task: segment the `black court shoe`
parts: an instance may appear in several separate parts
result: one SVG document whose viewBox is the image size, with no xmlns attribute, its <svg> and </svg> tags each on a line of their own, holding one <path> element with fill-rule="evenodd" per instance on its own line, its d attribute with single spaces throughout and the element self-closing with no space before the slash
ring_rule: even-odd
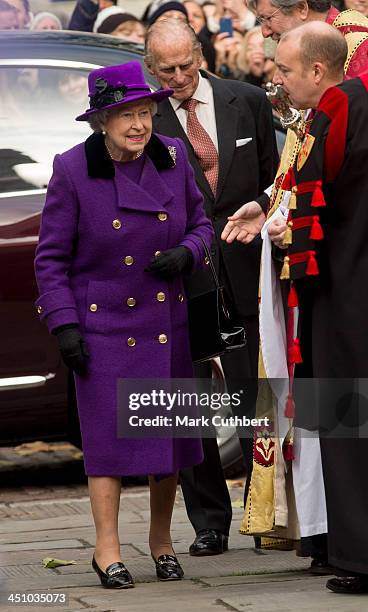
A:
<svg viewBox="0 0 368 612">
<path fill-rule="evenodd" d="M 156 560 L 152 554 L 151 556 L 155 563 L 156 569 L 156 573 L 158 580 L 163 581 L 169 581 L 180 580 L 184 577 L 184 572 L 178 560 L 174 555 L 162 554 Z"/>
<path fill-rule="evenodd" d="M 99 577 L 102 585 L 104 588 L 115 589 L 122 589 L 135 587 L 132 576 L 122 562 L 116 562 L 109 565 L 104 572 L 100 569 L 97 563 L 93 555 L 92 566 Z"/>
</svg>

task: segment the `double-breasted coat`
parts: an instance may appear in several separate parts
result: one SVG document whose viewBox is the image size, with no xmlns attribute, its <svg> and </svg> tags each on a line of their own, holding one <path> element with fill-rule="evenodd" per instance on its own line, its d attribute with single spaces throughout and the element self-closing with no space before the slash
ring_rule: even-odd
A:
<svg viewBox="0 0 368 612">
<path fill-rule="evenodd" d="M 86 471 L 88 475 L 166 474 L 201 461 L 202 451 L 198 440 L 148 439 L 122 439 L 117 437 L 117 380 L 123 378 L 183 378 L 192 376 L 187 320 L 187 307 L 181 275 L 168 282 L 145 270 L 155 253 L 181 245 L 188 247 L 193 255 L 193 270 L 204 265 L 202 238 L 209 246 L 214 232 L 203 210 L 203 199 L 196 185 L 183 143 L 179 140 L 153 134 L 145 149 L 141 172 L 138 182 L 117 171 L 105 148 L 103 135 L 93 134 L 83 143 L 56 157 L 42 217 L 39 245 L 36 254 L 35 267 L 40 296 L 35 306 L 51 331 L 63 324 L 77 324 L 89 350 L 88 373 L 75 378 Z"/>
</svg>

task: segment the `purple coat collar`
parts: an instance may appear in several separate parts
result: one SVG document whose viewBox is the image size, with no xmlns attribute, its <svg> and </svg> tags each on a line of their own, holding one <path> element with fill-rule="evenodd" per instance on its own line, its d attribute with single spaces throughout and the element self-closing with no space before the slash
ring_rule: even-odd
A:
<svg viewBox="0 0 368 612">
<path fill-rule="evenodd" d="M 88 175 L 92 178 L 96 178 L 113 179 L 115 175 L 115 169 L 112 161 L 108 153 L 104 143 L 104 136 L 100 133 L 93 133 L 85 142 L 85 152 L 87 161 Z M 150 140 L 146 146 L 145 151 L 158 171 L 175 167 L 175 163 L 170 154 L 167 147 L 156 134 L 153 133 Z"/>
<path fill-rule="evenodd" d="M 134 210 L 157 212 L 164 212 L 167 205 L 173 198 L 174 194 L 167 185 L 165 179 L 159 173 L 151 160 L 148 156 L 144 159 L 144 164 L 139 184 L 132 181 L 130 178 L 124 177 L 124 184 L 119 183 L 121 177 L 115 176 L 116 185 L 117 201 L 118 207 Z"/>
</svg>

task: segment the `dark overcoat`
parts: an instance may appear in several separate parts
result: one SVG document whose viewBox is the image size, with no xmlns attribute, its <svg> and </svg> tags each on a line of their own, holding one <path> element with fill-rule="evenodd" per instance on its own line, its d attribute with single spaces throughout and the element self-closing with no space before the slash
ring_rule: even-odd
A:
<svg viewBox="0 0 368 612">
<path fill-rule="evenodd" d="M 368 419 L 367 385 L 368 373 L 368 291 L 366 281 L 368 274 L 368 178 L 368 72 L 358 78 L 349 80 L 326 91 L 320 101 L 314 118 L 294 169 L 297 185 L 297 201 L 293 216 L 293 241 L 289 251 L 290 275 L 298 292 L 303 375 L 317 379 L 316 407 L 319 411 L 312 422 L 310 415 L 314 402 L 300 398 L 303 411 L 312 423 L 321 425 L 320 436 L 328 520 L 328 560 L 330 565 L 343 570 L 349 576 L 359 573 L 368 576 L 368 532 L 366 525 L 368 510 L 368 490 L 366 486 L 366 460 L 368 453 L 367 423 Z M 300 411 L 298 396 L 296 401 L 297 419 Z M 320 231 L 313 234 L 320 224 Z"/>
<path fill-rule="evenodd" d="M 202 239 L 211 244 L 213 229 L 203 210 L 203 199 L 196 185 L 183 143 L 179 140 L 153 135 L 145 150 L 142 173 L 138 184 L 117 172 L 105 148 L 103 136 L 94 134 L 87 141 L 56 157 L 43 213 L 35 264 L 40 296 L 36 304 L 40 317 L 46 321 L 50 331 L 61 325 L 77 323 L 89 349 L 88 374 L 75 378 L 86 470 L 88 475 L 166 474 L 201 461 L 201 449 L 198 440 L 125 440 L 117 437 L 116 387 L 118 378 L 149 378 L 192 377 L 192 372 L 187 323 L 187 307 L 181 276 L 168 282 L 145 270 L 156 252 L 182 245 L 189 248 L 193 256 L 193 269 L 201 267 L 204 261 Z"/>
<path fill-rule="evenodd" d="M 201 70 L 202 76 L 210 81 L 213 92 L 216 127 L 218 137 L 219 157 L 219 177 L 215 197 L 212 192 L 190 142 L 178 119 L 169 100 L 165 100 L 158 105 L 158 112 L 154 117 L 154 127 L 156 131 L 167 136 L 181 138 L 185 144 L 198 186 L 204 197 L 204 204 L 207 215 L 211 220 L 215 231 L 215 239 L 212 245 L 212 256 L 217 270 L 235 309 L 235 313 L 241 319 L 258 315 L 258 297 L 261 239 L 259 235 L 249 244 L 245 245 L 237 241 L 229 244 L 221 239 L 221 234 L 227 222 L 227 218 L 247 202 L 255 199 L 265 206 L 269 198 L 262 192 L 273 182 L 278 164 L 278 158 L 271 106 L 264 91 L 260 88 L 239 81 L 219 79 Z M 212 288 L 213 282 L 208 270 L 202 270 L 192 275 L 187 284 L 187 289 L 192 296 L 203 292 L 203 287 Z"/>
</svg>

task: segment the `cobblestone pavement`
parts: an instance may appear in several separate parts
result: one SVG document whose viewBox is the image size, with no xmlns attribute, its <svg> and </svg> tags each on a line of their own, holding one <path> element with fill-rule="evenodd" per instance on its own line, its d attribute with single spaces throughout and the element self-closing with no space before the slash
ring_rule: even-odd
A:
<svg viewBox="0 0 368 612">
<path fill-rule="evenodd" d="M 179 488 L 175 506 L 173 522 L 173 536 L 174 546 L 185 571 L 185 581 L 165 584 L 157 582 L 148 546 L 149 497 L 147 485 L 131 482 L 125 483 L 121 501 L 120 526 L 123 559 L 136 580 L 136 588 L 126 591 L 109 591 L 101 588 L 91 566 L 95 538 L 86 485 L 79 456 L 74 449 L 54 444 L 52 450 L 23 455 L 13 450 L 0 449 L 0 480 L 3 484 L 0 493 L 0 605 L 2 612 L 27 609 L 30 605 L 18 606 L 5 601 L 10 593 L 64 593 L 68 598 L 68 604 L 51 606 L 36 604 L 31 608 L 46 611 L 57 610 L 111 612 L 125 610 L 129 612 L 180 612 L 192 608 L 201 612 L 220 610 L 276 612 L 315 611 L 324 612 L 341 610 L 348 612 L 368 609 L 368 597 L 362 596 L 357 597 L 334 595 L 325 589 L 326 578 L 313 577 L 308 572 L 309 561 L 295 556 L 295 552 L 275 551 L 260 551 L 253 548 L 253 538 L 241 536 L 238 531 L 242 515 L 241 502 L 243 487 L 242 480 L 228 482 L 233 505 L 233 520 L 229 551 L 223 555 L 203 558 L 191 558 L 187 552 L 194 535 L 187 518 L 181 493 Z M 72 560 L 77 564 L 46 570 L 41 564 L 44 557 Z"/>
</svg>

